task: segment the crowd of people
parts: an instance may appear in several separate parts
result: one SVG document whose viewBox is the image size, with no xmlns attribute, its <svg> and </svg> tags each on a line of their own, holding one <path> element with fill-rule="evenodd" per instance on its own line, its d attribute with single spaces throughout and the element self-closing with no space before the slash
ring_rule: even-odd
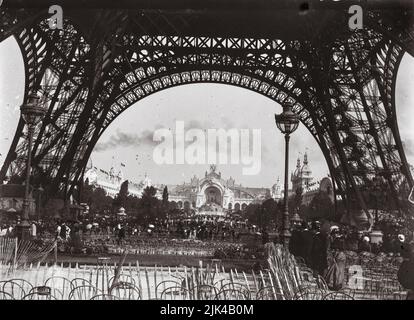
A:
<svg viewBox="0 0 414 320">
<path fill-rule="evenodd" d="M 271 241 L 278 241 L 277 237 L 270 238 L 268 233 L 277 234 L 276 229 L 261 228 L 240 217 L 219 217 L 197 216 L 191 217 L 177 216 L 160 219 L 145 223 L 140 223 L 132 217 L 125 218 L 106 216 L 96 216 L 92 218 L 88 217 L 80 218 L 75 221 L 69 220 L 43 219 L 31 221 L 31 234 L 34 239 L 57 239 L 64 242 L 72 241 L 79 242 L 92 238 L 101 238 L 110 239 L 121 245 L 129 242 L 133 239 L 148 238 L 152 237 L 156 238 L 187 239 L 206 241 L 237 242 L 245 242 L 247 236 L 264 243 Z M 408 243 L 413 240 L 412 234 L 403 231 L 405 224 L 400 221 L 387 218 L 379 222 L 383 234 L 381 242 L 371 240 L 369 233 L 360 232 L 356 228 L 345 225 L 336 225 L 331 230 L 317 221 L 311 222 L 304 222 L 292 225 L 291 252 L 296 255 L 304 258 L 307 264 L 311 265 L 318 255 L 312 251 L 318 250 L 319 241 L 325 243 L 320 245 L 324 248 L 346 250 L 358 252 L 364 251 L 376 254 L 380 252 L 391 252 L 400 253 L 402 243 Z M 0 236 L 15 236 L 15 227 L 20 221 L 13 222 L 9 221 L 0 226 Z M 335 235 L 330 243 L 320 237 L 328 238 L 332 230 Z"/>
<path fill-rule="evenodd" d="M 355 254 L 369 254 L 373 256 L 392 256 L 394 262 L 398 262 L 397 267 L 405 261 L 412 261 L 413 257 L 412 252 L 414 245 L 412 234 L 407 234 L 399 233 L 401 229 L 388 225 L 389 229 L 385 229 L 382 233 L 382 239 L 374 239 L 371 234 L 359 231 L 355 228 L 343 225 L 328 225 L 324 229 L 319 221 L 315 221 L 311 223 L 306 222 L 294 224 L 289 249 L 292 254 L 302 259 L 304 263 L 312 269 L 315 276 L 320 276 L 324 278 L 331 290 L 340 290 L 344 284 L 345 270 L 347 263 L 347 254 L 351 252 Z M 411 274 L 404 275 L 412 278 L 414 275 L 414 269 L 412 269 Z"/>
<path fill-rule="evenodd" d="M 402 254 L 404 244 L 411 242 L 414 238 L 398 232 L 398 230 L 393 230 L 396 232 L 382 232 L 382 240 L 378 241 L 374 240 L 369 232 L 360 231 L 355 227 L 335 224 L 328 227 L 328 230 L 323 230 L 322 225 L 318 220 L 311 223 L 304 222 L 293 226 L 291 245 L 291 250 L 294 254 L 303 257 L 308 263 L 313 255 L 312 249 L 323 240 L 323 248 L 343 251 L 366 252 L 370 252 L 376 254 L 383 252 L 387 253 L 392 252 L 398 254 Z"/>
<path fill-rule="evenodd" d="M 191 240 L 191 246 L 202 251 L 204 244 L 210 246 L 208 252 L 217 257 L 236 258 L 255 258 L 258 254 L 250 254 L 236 246 L 225 246 L 229 244 L 241 244 L 245 242 L 246 236 L 256 241 L 260 238 L 259 228 L 238 217 L 226 217 L 196 216 L 191 218 L 184 216 L 175 216 L 164 219 L 158 219 L 145 223 L 140 223 L 132 217 L 95 216 L 94 218 L 86 217 L 81 217 L 75 221 L 71 220 L 47 219 L 34 220 L 30 222 L 32 239 L 40 241 L 57 241 L 59 245 L 59 250 L 67 252 L 101 253 L 108 252 L 108 246 L 139 246 L 144 247 L 154 239 L 153 247 L 161 247 L 160 252 L 169 245 L 177 248 L 177 252 L 183 251 L 176 241 L 181 239 L 183 243 L 187 240 Z M 16 236 L 15 226 L 21 222 L 17 221 L 8 221 L 0 231 L 3 236 Z M 169 242 L 166 246 L 165 241 Z"/>
<path fill-rule="evenodd" d="M 177 217 L 164 219 L 156 219 L 149 223 L 142 224 L 138 223 L 132 219 L 112 219 L 108 218 L 82 219 L 78 221 L 71 221 L 41 220 L 31 222 L 37 226 L 38 236 L 43 237 L 53 237 L 65 240 L 71 237 L 74 232 L 80 231 L 84 237 L 103 237 L 116 238 L 120 244 L 127 239 L 146 237 L 187 239 L 206 241 L 238 242 L 243 234 L 250 234 L 255 235 L 259 234 L 259 228 L 239 219 L 210 217 L 197 217 L 193 218 Z"/>
<path fill-rule="evenodd" d="M 39 219 L 30 222 L 31 239 L 57 241 L 62 252 L 94 254 L 92 253 L 108 253 L 116 247 L 129 247 L 134 253 L 159 254 L 165 252 L 169 254 L 209 255 L 219 259 L 249 259 L 264 258 L 260 245 L 272 241 L 279 242 L 278 237 L 269 238 L 269 232 L 278 234 L 272 229 L 260 228 L 239 217 L 177 216 L 141 223 L 130 217 L 95 216 L 94 218 L 86 217 L 74 220 Z M 323 276 L 331 288 L 337 290 L 342 286 L 347 256 L 345 252 L 380 254 L 389 254 L 401 258 L 401 262 L 412 263 L 413 234 L 410 222 L 391 216 L 385 216 L 375 225 L 382 233 L 381 240 L 374 240 L 371 233 L 359 231 L 357 228 L 326 221 L 322 223 L 318 221 L 296 223 L 292 225 L 289 249 L 292 254 L 302 259 L 304 263 L 312 269 L 315 275 Z M 15 221 L 4 221 L 0 226 L 0 236 L 14 237 L 20 220 Z M 256 251 L 245 245 L 247 237 L 256 241 Z"/>
</svg>

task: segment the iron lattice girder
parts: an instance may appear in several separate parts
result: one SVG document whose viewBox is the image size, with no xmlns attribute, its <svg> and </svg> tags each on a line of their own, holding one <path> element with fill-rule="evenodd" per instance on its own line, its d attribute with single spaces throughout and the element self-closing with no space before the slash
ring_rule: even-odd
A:
<svg viewBox="0 0 414 320">
<path fill-rule="evenodd" d="M 100 18 L 100 12 L 105 11 L 119 12 L 121 8 L 124 15 L 130 19 L 134 19 L 136 25 L 143 34 L 158 35 L 172 35 L 183 34 L 197 36 L 227 37 L 256 38 L 277 38 L 285 40 L 308 40 L 321 33 L 327 36 L 326 30 L 332 29 L 342 33 L 348 33 L 349 7 L 354 4 L 360 5 L 364 11 L 364 17 L 369 27 L 377 27 L 382 33 L 386 32 L 396 42 L 412 53 L 409 49 L 414 46 L 413 19 L 414 3 L 410 0 L 398 0 L 333 1 L 307 0 L 308 8 L 301 9 L 304 3 L 302 0 L 272 0 L 198 1 L 179 1 L 175 0 L 147 1 L 132 0 L 128 1 L 113 1 L 39 0 L 35 1 L 29 0 L 21 1 L 5 0 L 0 10 L 12 12 L 9 18 L 2 14 L 3 35 L 12 33 L 11 25 L 15 30 L 32 22 L 24 17 L 35 19 L 37 14 L 46 12 L 51 5 L 61 5 L 64 9 L 65 15 L 79 26 L 85 35 L 92 29 L 94 21 Z"/>
<path fill-rule="evenodd" d="M 318 142 L 326 158 L 338 193 L 344 198 L 357 198 L 363 205 L 364 199 L 361 189 L 368 185 L 378 169 L 393 183 L 400 180 L 402 170 L 411 186 L 412 182 L 396 125 L 394 93 L 396 71 L 404 50 L 380 32 L 366 29 L 357 33 L 327 36 L 323 41 L 315 36 L 309 41 L 289 41 L 273 38 L 230 37 L 224 34 L 219 37 L 209 36 L 195 36 L 184 34 L 187 22 L 181 15 L 170 21 L 169 15 L 153 12 L 145 17 L 160 34 L 146 35 L 139 15 L 117 11 L 118 15 L 100 10 L 98 15 L 106 21 L 90 21 L 87 34 L 67 22 L 65 32 L 49 31 L 46 20 L 24 28 L 14 36 L 22 49 L 26 68 L 26 91 L 39 86 L 49 110 L 45 121 L 37 133 L 33 153 L 35 167 L 54 179 L 55 192 L 63 187 L 62 183 L 70 182 L 69 194 L 81 177 L 92 149 L 104 130 L 118 115 L 132 104 L 148 95 L 172 86 L 195 82 L 218 82 L 238 85 L 263 94 L 280 103 L 290 98 L 302 120 Z M 16 166 L 23 172 L 25 146 L 20 125 L 9 154 L 17 153 Z M 3 175 L 14 159 L 10 156 L 1 170 Z"/>
</svg>

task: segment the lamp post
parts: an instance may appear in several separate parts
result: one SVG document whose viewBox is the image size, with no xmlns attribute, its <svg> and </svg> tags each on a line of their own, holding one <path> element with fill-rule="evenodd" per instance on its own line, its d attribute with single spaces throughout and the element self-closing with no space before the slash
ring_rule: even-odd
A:
<svg viewBox="0 0 414 320">
<path fill-rule="evenodd" d="M 290 231 L 290 227 L 288 207 L 288 174 L 289 148 L 289 144 L 290 134 L 294 132 L 298 127 L 299 123 L 299 119 L 297 115 L 292 111 L 292 106 L 289 102 L 283 106 L 283 111 L 280 115 L 275 115 L 275 121 L 278 128 L 285 136 L 285 170 L 284 193 L 284 203 L 283 220 L 282 237 L 285 248 L 288 248 L 291 235 Z"/>
<path fill-rule="evenodd" d="M 23 203 L 23 215 L 21 224 L 16 227 L 18 228 L 17 232 L 19 240 L 30 240 L 30 234 L 29 211 L 30 202 L 29 197 L 30 189 L 31 159 L 32 143 L 34 131 L 37 124 L 43 119 L 45 112 L 44 108 L 41 106 L 39 104 L 40 97 L 35 93 L 30 93 L 28 96 L 27 102 L 20 107 L 21 115 L 27 126 L 27 137 L 28 141 L 27 160 L 26 174 L 25 185 L 25 193 Z"/>
</svg>

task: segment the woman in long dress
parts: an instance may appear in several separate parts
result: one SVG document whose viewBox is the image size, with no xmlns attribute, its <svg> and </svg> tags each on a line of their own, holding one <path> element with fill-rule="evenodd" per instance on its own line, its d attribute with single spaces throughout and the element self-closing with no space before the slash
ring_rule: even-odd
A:
<svg viewBox="0 0 414 320">
<path fill-rule="evenodd" d="M 345 242 L 343 236 L 340 235 L 338 226 L 332 226 L 330 232 L 329 241 L 329 245 L 330 249 L 328 255 L 328 268 L 325 275 L 325 279 L 328 285 L 329 289 L 336 291 L 342 289 L 345 279 L 346 256 L 344 252 L 345 248 Z"/>
</svg>

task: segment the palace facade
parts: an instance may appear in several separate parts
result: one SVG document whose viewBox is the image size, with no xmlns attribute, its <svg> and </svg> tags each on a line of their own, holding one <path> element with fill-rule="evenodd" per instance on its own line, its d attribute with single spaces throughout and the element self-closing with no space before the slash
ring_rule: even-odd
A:
<svg viewBox="0 0 414 320">
<path fill-rule="evenodd" d="M 157 190 L 156 198 L 162 199 L 162 194 L 165 186 L 168 190 L 169 200 L 172 206 L 181 209 L 192 209 L 198 212 L 212 213 L 223 212 L 227 210 L 236 211 L 242 210 L 252 203 L 261 203 L 265 200 L 271 198 L 278 200 L 282 198 L 282 191 L 279 179 L 272 188 L 259 188 L 245 187 L 240 184 L 237 184 L 234 178 L 230 177 L 227 180 L 222 177 L 221 172 L 217 172 L 216 166 L 212 165 L 202 178 L 195 176 L 188 182 L 178 185 L 155 185 L 147 175 L 142 181 L 138 182 L 129 181 L 128 186 L 129 193 L 134 196 L 140 197 L 146 187 L 154 186 Z M 113 167 L 108 171 L 95 167 L 91 165 L 86 171 L 83 179 L 90 184 L 104 189 L 109 196 L 116 197 L 119 192 L 121 185 L 125 180 L 123 176 L 122 170 L 117 170 Z"/>
<path fill-rule="evenodd" d="M 101 188 L 105 191 L 108 196 L 115 198 L 118 194 L 120 190 L 122 184 L 125 180 L 121 169 L 117 170 L 113 167 L 108 171 L 103 170 L 91 165 L 86 171 L 84 177 L 84 181 L 88 180 L 88 183 L 97 187 Z M 141 197 L 143 190 L 147 187 L 152 186 L 152 182 L 146 175 L 144 180 L 138 182 L 128 181 L 128 190 L 129 194 L 137 197 Z"/>
<path fill-rule="evenodd" d="M 272 195 L 277 195 L 268 188 L 259 188 L 245 187 L 240 184 L 237 184 L 234 178 L 230 177 L 227 180 L 222 177 L 221 172 L 217 172 L 216 165 L 211 165 L 209 172 L 206 171 L 203 179 L 195 176 L 187 183 L 179 185 L 167 185 L 169 196 L 169 201 L 177 205 L 178 208 L 191 208 L 199 212 L 203 212 L 207 214 L 226 210 L 237 211 L 242 210 L 252 203 L 262 203 L 264 200 L 272 198 Z M 275 186 L 274 187 L 275 190 L 280 189 Z"/>
</svg>

